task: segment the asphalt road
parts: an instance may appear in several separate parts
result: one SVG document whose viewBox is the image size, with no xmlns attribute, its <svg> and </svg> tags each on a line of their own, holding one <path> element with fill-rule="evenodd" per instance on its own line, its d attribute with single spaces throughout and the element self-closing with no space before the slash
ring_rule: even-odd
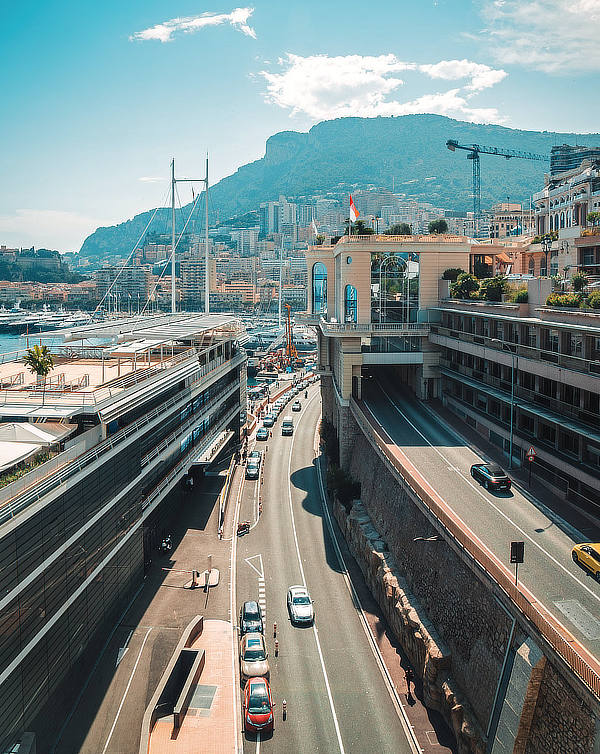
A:
<svg viewBox="0 0 600 754">
<path fill-rule="evenodd" d="M 534 501 L 529 494 L 513 485 L 511 492 L 488 492 L 470 477 L 470 465 L 487 460 L 474 453 L 449 426 L 431 414 L 417 401 L 397 392 L 386 382 L 372 379 L 363 392 L 364 403 L 424 477 L 472 530 L 504 563 L 509 564 L 510 541 L 515 540 L 525 541 L 525 563 L 519 567 L 518 578 L 570 632 L 596 657 L 600 657 L 600 585 L 571 560 L 571 550 L 576 541 L 582 541 L 574 531 L 570 533 L 543 509 L 543 501 Z"/>
<path fill-rule="evenodd" d="M 281 437 L 281 415 L 273 430 L 273 437 L 266 443 L 258 443 L 257 448 L 265 450 L 264 483 L 247 481 L 241 495 L 240 520 L 258 521 L 250 533 L 237 541 L 235 602 L 238 612 L 243 600 L 254 599 L 261 601 L 266 619 L 265 633 L 271 668 L 271 684 L 276 707 L 274 734 L 261 740 L 253 735 L 244 735 L 244 752 L 315 753 L 372 752 L 402 754 L 412 751 L 395 703 L 390 695 L 340 568 L 322 507 L 322 499 L 314 456 L 315 433 L 320 413 L 319 384 L 311 386 L 308 400 L 302 399 L 302 412 L 294 414 L 295 430 L 293 437 Z M 286 604 L 288 586 L 304 583 L 315 602 L 316 620 L 314 628 L 293 628 L 289 621 Z M 279 657 L 274 656 L 273 622 L 278 624 Z M 282 702 L 287 700 L 287 719 L 282 721 Z M 262 497 L 263 513 L 256 519 L 259 497 Z"/>
</svg>

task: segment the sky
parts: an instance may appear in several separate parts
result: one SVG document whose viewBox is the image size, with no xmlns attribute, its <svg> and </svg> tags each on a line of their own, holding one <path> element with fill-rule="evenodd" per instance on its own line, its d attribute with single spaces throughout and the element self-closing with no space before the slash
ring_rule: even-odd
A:
<svg viewBox="0 0 600 754">
<path fill-rule="evenodd" d="M 82 3 L 71 0 L 37 0 L 33 3 L 4 2 L 0 6 L 2 37 L 0 76 L 0 244 L 78 251 L 85 237 L 99 226 L 115 224 L 149 208 L 166 204 L 170 160 L 174 156 L 178 176 L 202 178 L 206 152 L 210 153 L 211 184 L 264 154 L 265 139 L 281 130 L 307 130 L 318 121 L 340 117 L 437 113 L 464 120 L 525 129 L 587 133 L 599 131 L 600 0 L 371 0 L 367 3 L 353 0 L 259 0 L 243 6 L 221 0 L 106 0 Z M 182 202 L 191 200 L 191 186 L 180 185 Z"/>
</svg>

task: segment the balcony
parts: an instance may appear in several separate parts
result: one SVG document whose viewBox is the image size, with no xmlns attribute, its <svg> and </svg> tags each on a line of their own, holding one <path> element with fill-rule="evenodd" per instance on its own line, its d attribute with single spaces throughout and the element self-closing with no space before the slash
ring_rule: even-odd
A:
<svg viewBox="0 0 600 754">
<path fill-rule="evenodd" d="M 379 336 L 398 337 L 408 336 L 417 337 L 427 337 L 431 326 L 427 323 L 356 323 L 352 322 L 342 323 L 332 322 L 321 319 L 319 325 L 324 335 L 331 337 L 345 337 L 354 336 L 358 337 L 362 336 L 367 337 Z"/>
</svg>

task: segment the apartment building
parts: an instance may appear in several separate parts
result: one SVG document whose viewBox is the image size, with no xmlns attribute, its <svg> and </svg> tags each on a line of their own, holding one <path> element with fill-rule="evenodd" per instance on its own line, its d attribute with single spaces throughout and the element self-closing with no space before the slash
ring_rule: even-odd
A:
<svg viewBox="0 0 600 754">
<path fill-rule="evenodd" d="M 384 236 L 344 237 L 332 246 L 314 246 L 307 253 L 309 288 L 308 312 L 303 321 L 318 326 L 318 358 L 321 371 L 324 413 L 338 429 L 342 462 L 344 458 L 344 436 L 350 401 L 361 397 L 363 379 L 376 369 L 392 370 L 395 379 L 422 400 L 440 400 L 461 419 L 508 455 L 512 446 L 513 464 L 523 464 L 530 445 L 536 448 L 536 474 L 550 487 L 600 521 L 600 311 L 560 310 L 544 306 L 552 286 L 548 277 L 528 280 L 529 303 L 523 304 L 459 301 L 449 297 L 449 283 L 441 279 L 445 269 L 456 267 L 469 270 L 482 255 L 482 248 L 461 237 L 414 236 L 409 240 L 387 240 Z M 502 247 L 488 247 L 491 268 L 496 268 L 495 258 L 503 255 Z"/>
<path fill-rule="evenodd" d="M 184 306 L 197 307 L 203 305 L 205 293 L 205 260 L 201 258 L 182 259 L 180 264 L 181 278 L 181 293 Z M 209 261 L 209 290 L 215 290 L 217 283 L 216 260 L 212 258 Z"/>
<path fill-rule="evenodd" d="M 78 669 L 92 666 L 103 643 L 140 587 L 159 536 L 170 494 L 194 465 L 207 466 L 225 441 L 239 438 L 240 407 L 245 405 L 245 354 L 237 345 L 237 324 L 232 317 L 169 315 L 78 328 L 77 336 L 119 341 L 118 345 L 96 348 L 97 357 L 86 349 L 54 347 L 55 365 L 43 393 L 20 359 L 0 364 L 0 378 L 4 386 L 0 405 L 1 429 L 5 429 L 2 451 L 2 474 L 7 473 L 23 459 L 24 448 L 33 464 L 30 472 L 0 489 L 0 621 L 2 640 L 0 647 L 0 751 L 12 751 L 23 730 L 36 732 L 46 716 L 54 714 L 52 699 L 71 688 Z M 21 441 L 29 433 L 28 445 Z"/>
<path fill-rule="evenodd" d="M 491 211 L 492 215 L 490 222 L 490 238 L 501 239 L 513 236 L 528 235 L 535 235 L 534 210 L 524 209 L 521 203 L 499 203 L 493 206 Z"/>
</svg>

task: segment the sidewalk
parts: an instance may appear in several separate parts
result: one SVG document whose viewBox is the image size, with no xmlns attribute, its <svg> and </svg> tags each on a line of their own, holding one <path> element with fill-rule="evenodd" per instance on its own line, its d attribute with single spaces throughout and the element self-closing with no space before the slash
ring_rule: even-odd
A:
<svg viewBox="0 0 600 754">
<path fill-rule="evenodd" d="M 576 506 L 550 489 L 535 477 L 535 461 L 530 485 L 528 484 L 529 470 L 525 465 L 511 469 L 509 475 L 521 493 L 537 507 L 542 509 L 553 521 L 559 527 L 575 542 L 586 541 L 600 542 L 600 527 Z M 507 457 L 495 446 L 461 420 L 438 400 L 428 403 L 427 408 L 432 413 L 440 417 L 455 433 L 464 438 L 470 447 L 480 455 L 497 463 L 506 469 Z"/>
</svg>

